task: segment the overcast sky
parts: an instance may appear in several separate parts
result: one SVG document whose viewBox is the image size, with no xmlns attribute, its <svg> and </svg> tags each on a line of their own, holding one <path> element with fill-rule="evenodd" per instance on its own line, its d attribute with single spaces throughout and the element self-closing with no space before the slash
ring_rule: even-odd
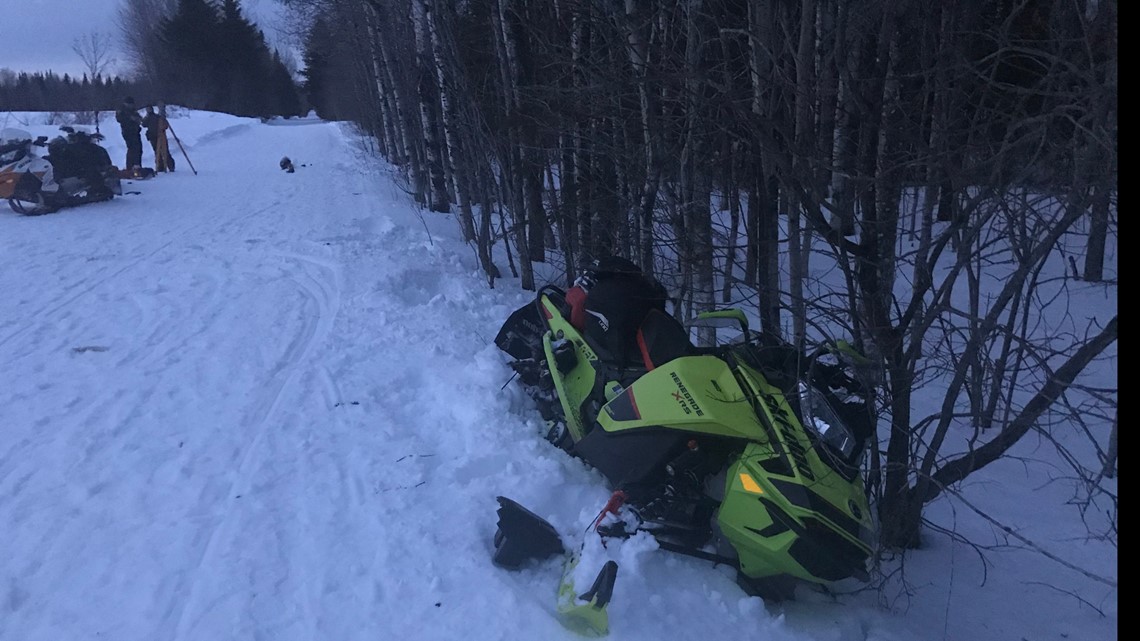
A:
<svg viewBox="0 0 1140 641">
<path fill-rule="evenodd" d="M 0 0 L 0 31 L 0 68 L 31 72 L 52 70 L 59 74 L 82 75 L 84 68 L 80 59 L 72 50 L 72 44 L 78 37 L 95 32 L 109 34 L 114 42 L 116 64 L 113 68 L 115 73 L 123 73 L 128 67 L 120 48 L 120 32 L 118 18 L 118 10 L 121 0 Z M 287 49 L 279 33 L 282 23 L 282 10 L 275 0 L 242 0 L 241 4 L 246 16 L 259 25 L 271 46 Z"/>
</svg>

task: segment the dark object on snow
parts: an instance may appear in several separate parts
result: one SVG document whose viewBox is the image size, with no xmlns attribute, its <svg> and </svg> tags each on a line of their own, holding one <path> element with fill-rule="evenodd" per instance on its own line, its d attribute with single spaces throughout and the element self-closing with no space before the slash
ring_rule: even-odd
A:
<svg viewBox="0 0 1140 641">
<path fill-rule="evenodd" d="M 281 160 L 279 164 L 280 168 L 288 173 L 295 173 L 295 168 L 292 162 L 289 157 L 285 156 Z"/>
<path fill-rule="evenodd" d="M 156 174 L 155 169 L 148 167 L 133 167 L 135 168 L 124 169 L 120 170 L 119 174 L 121 178 L 125 179 L 142 180 L 153 178 Z"/>
<path fill-rule="evenodd" d="M 531 559 L 545 559 L 565 552 L 558 534 L 550 524 L 513 500 L 500 496 L 496 498 L 501 506 L 497 512 L 499 517 L 498 526 L 494 539 L 495 551 L 492 559 L 495 564 L 508 569 L 518 569 Z"/>
</svg>

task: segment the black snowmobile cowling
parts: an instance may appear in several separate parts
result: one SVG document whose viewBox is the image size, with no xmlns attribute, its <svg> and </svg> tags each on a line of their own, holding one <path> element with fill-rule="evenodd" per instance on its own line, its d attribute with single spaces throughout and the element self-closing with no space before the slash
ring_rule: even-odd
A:
<svg viewBox="0 0 1140 641">
<path fill-rule="evenodd" d="M 746 316 L 738 310 L 721 310 L 700 315 L 697 324 L 733 324 L 741 331 L 742 340 L 711 348 L 694 348 L 685 327 L 659 309 L 650 309 L 632 337 L 641 359 L 606 359 L 607 349 L 571 324 L 564 291 L 545 286 L 532 304 L 516 310 L 500 330 L 495 343 L 512 357 L 511 364 L 550 426 L 548 440 L 599 470 L 637 516 L 638 529 L 651 533 L 665 549 L 736 566 L 740 584 L 751 593 L 778 598 L 791 597 L 797 580 L 820 584 L 851 578 L 866 580 L 874 528 L 863 480 L 865 451 L 873 435 L 869 387 L 861 382 L 860 357 L 843 343 L 826 343 L 806 355 L 773 337 L 748 331 Z M 629 536 L 631 532 L 611 532 L 604 535 Z"/>
</svg>

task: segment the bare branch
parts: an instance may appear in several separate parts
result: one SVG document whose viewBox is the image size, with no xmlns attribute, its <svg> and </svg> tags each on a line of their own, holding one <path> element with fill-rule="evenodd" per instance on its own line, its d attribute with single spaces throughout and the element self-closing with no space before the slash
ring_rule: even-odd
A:
<svg viewBox="0 0 1140 641">
<path fill-rule="evenodd" d="M 87 72 L 89 79 L 93 80 L 104 75 L 114 61 L 112 54 L 113 45 L 111 35 L 98 31 L 85 34 L 74 39 L 71 48 L 81 59 Z"/>
</svg>

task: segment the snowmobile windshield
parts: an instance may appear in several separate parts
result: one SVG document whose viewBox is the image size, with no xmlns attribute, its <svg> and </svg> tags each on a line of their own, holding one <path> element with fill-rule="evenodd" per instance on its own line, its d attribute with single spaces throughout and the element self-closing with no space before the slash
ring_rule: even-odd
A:
<svg viewBox="0 0 1140 641">
<path fill-rule="evenodd" d="M 823 348 L 807 355 L 778 338 L 760 334 L 752 336 L 751 344 L 732 352 L 746 363 L 762 372 L 768 382 L 783 392 L 823 461 L 846 477 L 856 474 L 867 443 L 874 430 L 866 410 L 866 390 L 854 379 Z"/>
<path fill-rule="evenodd" d="M 12 128 L 0 129 L 0 145 L 8 144 L 27 141 L 30 142 L 32 139 L 32 135 L 26 131 Z"/>
<path fill-rule="evenodd" d="M 852 462 L 858 452 L 859 441 L 852 430 L 824 395 L 813 386 L 802 381 L 797 385 L 803 424 L 816 434 L 821 442 L 840 456 L 845 461 Z"/>
</svg>

